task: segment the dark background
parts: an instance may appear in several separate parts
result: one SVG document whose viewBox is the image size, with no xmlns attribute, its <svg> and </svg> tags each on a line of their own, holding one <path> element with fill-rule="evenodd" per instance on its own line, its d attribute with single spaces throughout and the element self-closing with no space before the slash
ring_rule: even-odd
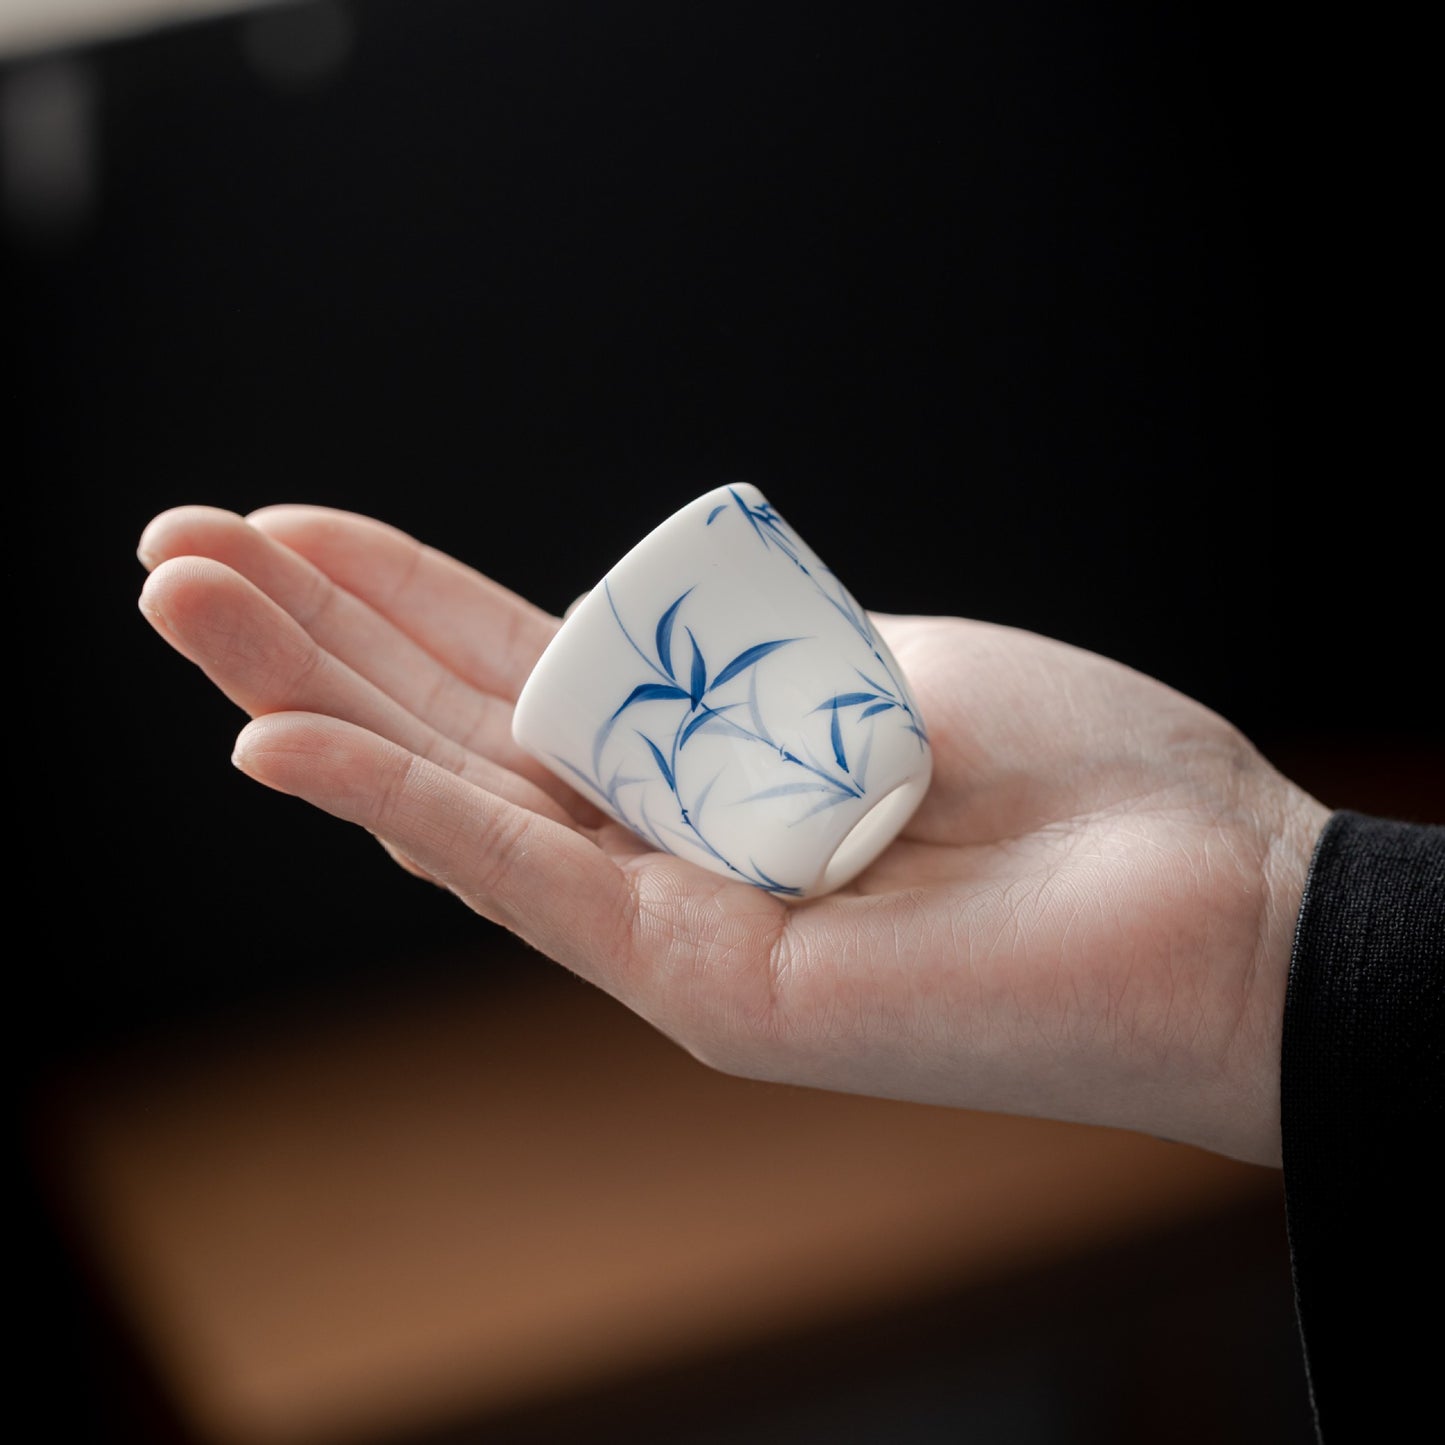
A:
<svg viewBox="0 0 1445 1445">
<path fill-rule="evenodd" d="M 1228 6 L 559 3 L 555 0 L 347 5 L 339 64 L 289 81 L 255 63 L 254 17 L 207 23 L 94 48 L 94 206 L 57 235 L 10 226 L 3 255 L 7 349 L 20 366 L 8 392 L 7 493 L 19 506 L 20 634 L 39 644 L 21 679 L 18 740 L 48 843 L 34 860 L 54 887 L 37 940 L 47 1045 L 247 995 L 478 935 L 475 919 L 396 872 L 370 842 L 232 775 L 226 759 L 240 717 L 138 617 L 134 545 L 147 519 L 173 503 L 322 502 L 382 516 L 558 611 L 674 505 L 726 480 L 754 481 L 873 608 L 968 614 L 1035 629 L 1120 658 L 1213 705 L 1281 761 L 1306 742 L 1392 754 L 1439 738 L 1425 700 L 1438 672 L 1436 606 L 1411 563 L 1436 564 L 1439 485 L 1424 294 L 1423 141 L 1409 133 L 1410 85 L 1370 76 L 1376 38 L 1324 39 Z M 305 58 L 324 6 L 262 16 Z"/>
<path fill-rule="evenodd" d="M 4 475 L 21 663 L 9 706 L 23 889 L 13 959 L 28 1080 L 93 1049 L 207 1017 L 456 966 L 490 927 L 394 867 L 370 839 L 242 779 L 226 762 L 241 716 L 140 619 L 134 546 L 147 519 L 173 504 L 327 503 L 383 517 L 559 612 L 647 528 L 694 494 L 736 478 L 756 482 L 870 607 L 963 614 L 1039 630 L 1127 661 L 1214 706 L 1331 803 L 1354 801 L 1342 779 L 1389 775 L 1401 815 L 1438 794 L 1438 491 L 1434 308 L 1428 297 L 1423 55 L 1405 36 L 1300 28 L 1293 14 L 1230 5 L 729 3 L 359 0 L 194 25 L 78 52 L 94 97 L 96 180 L 88 205 L 54 225 L 11 211 L 0 251 L 6 348 Z"/>
</svg>

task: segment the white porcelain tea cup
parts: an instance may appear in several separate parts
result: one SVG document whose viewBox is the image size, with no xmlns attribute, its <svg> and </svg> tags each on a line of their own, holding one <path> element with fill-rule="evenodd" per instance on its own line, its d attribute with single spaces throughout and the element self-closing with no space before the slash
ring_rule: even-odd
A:
<svg viewBox="0 0 1445 1445">
<path fill-rule="evenodd" d="M 784 897 L 803 899 L 827 893 L 854 879 L 895 838 L 921 802 L 932 776 L 932 753 L 923 719 L 901 669 L 864 609 L 751 484 L 718 487 L 681 508 L 638 543 L 572 609 L 533 669 L 516 704 L 512 731 L 518 744 L 654 847 Z"/>
</svg>

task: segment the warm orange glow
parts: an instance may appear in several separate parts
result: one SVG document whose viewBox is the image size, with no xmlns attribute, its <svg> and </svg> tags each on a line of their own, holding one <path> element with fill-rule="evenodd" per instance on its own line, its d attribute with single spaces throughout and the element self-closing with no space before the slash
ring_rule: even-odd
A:
<svg viewBox="0 0 1445 1445">
<path fill-rule="evenodd" d="M 989 1281 L 1018 1268 L 1073 1256 L 1156 1224 L 1184 1221 L 1278 1184 L 1273 1173 L 1135 1135 L 744 1082 L 709 1071 L 611 1000 L 538 961 L 538 985 L 511 993 L 489 988 L 345 1017 L 76 1082 L 67 1092 L 55 1128 L 71 1198 L 133 1323 L 204 1439 L 227 1445 L 311 1445 L 507 1407 L 653 1363 L 908 1299 L 945 1281 Z"/>
</svg>

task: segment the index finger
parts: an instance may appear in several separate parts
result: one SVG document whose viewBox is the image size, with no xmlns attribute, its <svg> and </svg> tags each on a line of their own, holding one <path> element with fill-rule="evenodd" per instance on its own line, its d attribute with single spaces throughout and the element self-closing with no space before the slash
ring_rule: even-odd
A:
<svg viewBox="0 0 1445 1445">
<path fill-rule="evenodd" d="M 561 621 L 483 574 L 391 525 L 352 512 L 311 505 L 283 504 L 263 508 L 248 515 L 247 522 L 305 558 L 349 593 L 361 599 L 449 669 L 495 695 L 514 702 L 538 657 L 559 627 Z M 486 629 L 476 626 L 478 617 L 489 620 Z"/>
</svg>

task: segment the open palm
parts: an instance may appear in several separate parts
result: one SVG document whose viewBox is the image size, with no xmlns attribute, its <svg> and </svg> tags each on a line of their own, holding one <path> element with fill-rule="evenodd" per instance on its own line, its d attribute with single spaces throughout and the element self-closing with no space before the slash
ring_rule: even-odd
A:
<svg viewBox="0 0 1445 1445">
<path fill-rule="evenodd" d="M 933 786 L 901 837 L 853 883 L 827 897 L 794 904 L 653 850 L 551 775 L 511 740 L 512 704 L 559 620 L 447 556 L 374 519 L 317 507 L 280 506 L 249 516 L 190 506 L 160 514 L 142 537 L 143 610 L 162 635 L 254 719 L 240 733 L 234 759 L 253 778 L 371 831 L 397 859 L 623 1001 L 706 1062 L 726 1071 L 840 1090 L 1145 1129 L 1265 1163 L 1278 1161 L 1278 1041 L 1290 939 L 1311 847 L 1327 812 L 1270 766 L 1228 721 L 1124 665 L 1031 633 L 952 617 L 875 617 L 909 679 L 936 750 Z"/>
</svg>

